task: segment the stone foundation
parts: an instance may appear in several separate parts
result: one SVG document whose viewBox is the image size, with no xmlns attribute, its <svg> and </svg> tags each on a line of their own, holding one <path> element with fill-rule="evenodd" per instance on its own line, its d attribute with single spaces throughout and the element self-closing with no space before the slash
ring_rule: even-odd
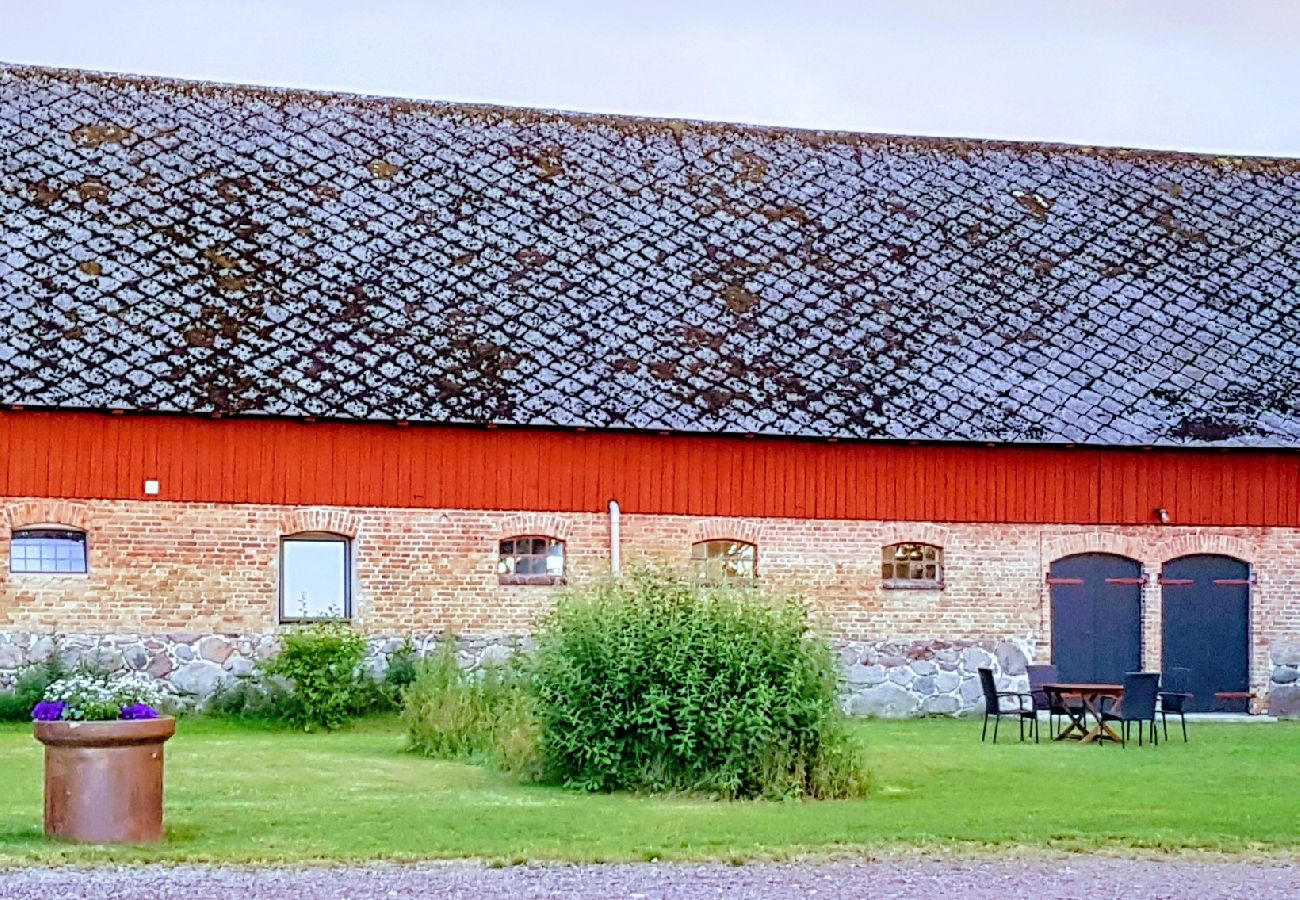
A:
<svg viewBox="0 0 1300 900">
<path fill-rule="evenodd" d="M 1280 717 L 1300 717 L 1300 642 L 1277 643 L 1270 649 L 1271 665 L 1268 709 L 1271 714 Z"/>
<path fill-rule="evenodd" d="M 1026 650 L 1014 642 L 936 641 L 838 641 L 837 648 L 844 675 L 842 695 L 844 709 L 851 714 L 887 717 L 964 714 L 981 711 L 983 703 L 976 669 L 987 666 L 996 670 L 1000 689 L 1026 690 Z M 88 664 L 104 668 L 147 672 L 192 705 L 208 697 L 222 680 L 250 674 L 258 662 L 275 654 L 279 634 L 237 635 L 166 634 L 58 635 L 0 631 L 0 689 L 10 688 L 22 667 L 45 660 L 58 651 L 66 665 Z M 505 662 L 518 648 L 530 648 L 530 638 L 477 636 L 459 638 L 460 662 L 467 670 Z M 366 668 L 376 675 L 383 673 L 389 656 L 403 646 L 404 637 L 370 637 Z M 436 647 L 440 635 L 423 635 L 410 638 L 418 654 L 426 655 Z"/>
<path fill-rule="evenodd" d="M 1032 648 L 1014 641 L 839 641 L 835 643 L 842 669 L 842 706 L 849 714 L 891 718 L 979 713 L 984 707 L 977 671 L 981 667 L 993 668 L 1000 690 L 1027 690 L 1026 666 L 1032 657 Z M 252 674 L 257 663 L 274 655 L 280 641 L 277 633 L 249 635 L 177 634 L 74 634 L 55 636 L 40 633 L 0 632 L 0 690 L 11 688 L 22 667 L 46 660 L 57 650 L 68 667 L 84 664 L 149 673 L 192 706 L 208 697 L 222 680 Z M 1278 643 L 1271 648 L 1268 712 L 1281 717 L 1300 717 L 1300 643 Z M 532 647 L 529 637 L 473 636 L 459 638 L 460 665 L 470 670 L 507 661 L 519 649 Z M 405 637 L 371 636 L 365 666 L 370 673 L 382 675 L 390 655 L 403 645 Z M 441 636 L 428 634 L 409 638 L 421 657 L 433 651 Z"/>
<path fill-rule="evenodd" d="M 849 714 L 895 718 L 923 715 L 956 715 L 981 712 L 984 704 L 977 669 L 986 667 L 994 670 L 1000 690 L 1028 691 L 1026 668 L 1028 660 L 1024 649 L 1013 642 L 935 641 L 888 642 L 850 642 L 839 643 L 840 658 L 845 676 L 842 691 L 843 707 Z"/>
</svg>

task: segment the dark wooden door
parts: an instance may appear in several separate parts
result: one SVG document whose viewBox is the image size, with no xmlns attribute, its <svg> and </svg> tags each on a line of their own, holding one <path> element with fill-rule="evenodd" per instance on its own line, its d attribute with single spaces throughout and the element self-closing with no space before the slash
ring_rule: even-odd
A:
<svg viewBox="0 0 1300 900">
<path fill-rule="evenodd" d="M 1125 673 L 1139 670 L 1141 659 L 1141 564 L 1135 560 L 1111 554 L 1085 554 L 1063 558 L 1052 563 L 1049 575 L 1052 603 L 1052 657 L 1062 680 L 1072 682 L 1121 683 Z"/>
<path fill-rule="evenodd" d="M 1214 555 L 1194 555 L 1177 558 L 1165 564 L 1162 574 L 1163 668 L 1188 668 L 1188 690 L 1195 695 L 1190 708 L 1199 711 L 1213 710 L 1215 693 L 1225 691 L 1247 691 L 1249 683 L 1249 564 L 1230 557 Z"/>
</svg>

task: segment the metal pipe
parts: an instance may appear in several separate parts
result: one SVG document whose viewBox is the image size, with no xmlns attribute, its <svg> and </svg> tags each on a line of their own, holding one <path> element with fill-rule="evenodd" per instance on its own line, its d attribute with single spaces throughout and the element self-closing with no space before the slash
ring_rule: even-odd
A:
<svg viewBox="0 0 1300 900">
<path fill-rule="evenodd" d="M 621 510 L 617 501 L 610 499 L 609 504 L 610 536 L 610 562 L 612 575 L 617 578 L 621 576 Z"/>
</svg>

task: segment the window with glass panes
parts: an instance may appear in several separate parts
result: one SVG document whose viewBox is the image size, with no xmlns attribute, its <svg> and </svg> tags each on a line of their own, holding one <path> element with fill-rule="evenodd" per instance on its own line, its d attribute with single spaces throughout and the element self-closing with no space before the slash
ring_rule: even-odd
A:
<svg viewBox="0 0 1300 900">
<path fill-rule="evenodd" d="M 692 560 L 699 578 L 710 583 L 749 583 L 756 579 L 757 548 L 755 544 L 736 540 L 719 539 L 698 542 L 692 545 Z"/>
<path fill-rule="evenodd" d="M 540 585 L 563 584 L 565 579 L 565 544 L 560 539 L 544 536 L 517 536 L 500 541 L 497 572 L 500 584 L 536 584 Z"/>
<path fill-rule="evenodd" d="M 932 587 L 942 586 L 943 576 L 943 550 L 939 546 L 916 542 L 901 542 L 886 546 L 882 550 L 882 572 L 883 586 L 887 588 Z"/>
<path fill-rule="evenodd" d="M 10 551 L 10 571 L 17 573 L 76 574 L 87 572 L 87 554 L 86 533 L 77 530 L 60 528 L 27 528 L 16 530 L 12 533 Z"/>
<path fill-rule="evenodd" d="M 281 543 L 281 598 L 280 619 L 285 622 L 348 618 L 350 614 L 350 542 L 346 537 L 327 533 L 302 533 L 285 537 Z"/>
</svg>

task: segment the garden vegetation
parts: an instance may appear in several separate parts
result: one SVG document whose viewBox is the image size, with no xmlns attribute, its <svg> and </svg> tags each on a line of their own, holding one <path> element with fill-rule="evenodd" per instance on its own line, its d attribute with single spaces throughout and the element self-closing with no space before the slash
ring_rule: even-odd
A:
<svg viewBox="0 0 1300 900">
<path fill-rule="evenodd" d="M 864 796 L 870 785 L 860 745 L 851 738 L 838 704 L 837 670 L 829 643 L 813 630 L 805 606 L 796 599 L 771 597 L 747 588 L 702 585 L 686 578 L 643 571 L 624 581 L 564 594 L 539 630 L 536 651 L 508 672 L 461 673 L 452 650 L 426 662 L 407 694 L 404 715 L 413 748 L 427 755 L 449 759 L 486 758 L 506 770 L 530 772 L 546 781 L 588 791 L 701 792 L 725 798 L 837 798 Z"/>
<path fill-rule="evenodd" d="M 31 663 L 21 669 L 11 690 L 0 692 L 0 721 L 17 722 L 31 722 L 34 708 L 41 700 L 50 685 L 71 673 L 56 648 L 45 660 Z"/>
<path fill-rule="evenodd" d="M 457 639 L 450 637 L 440 642 L 436 650 L 416 667 L 415 678 L 405 690 L 402 717 L 412 749 L 429 757 L 485 764 L 534 779 L 539 775 L 537 751 L 537 720 L 533 710 L 527 674 L 517 658 L 513 664 L 489 666 L 477 672 L 461 667 Z"/>
<path fill-rule="evenodd" d="M 366 639 L 344 622 L 320 622 L 296 628 L 284 635 L 280 652 L 260 664 L 254 675 L 223 681 L 205 706 L 209 714 L 248 721 L 275 722 L 308 731 L 319 728 L 335 730 L 363 715 L 393 711 L 400 706 L 402 689 L 415 677 L 415 650 L 409 641 L 391 655 L 383 678 L 375 677 L 363 669 L 367 646 Z"/>
</svg>

